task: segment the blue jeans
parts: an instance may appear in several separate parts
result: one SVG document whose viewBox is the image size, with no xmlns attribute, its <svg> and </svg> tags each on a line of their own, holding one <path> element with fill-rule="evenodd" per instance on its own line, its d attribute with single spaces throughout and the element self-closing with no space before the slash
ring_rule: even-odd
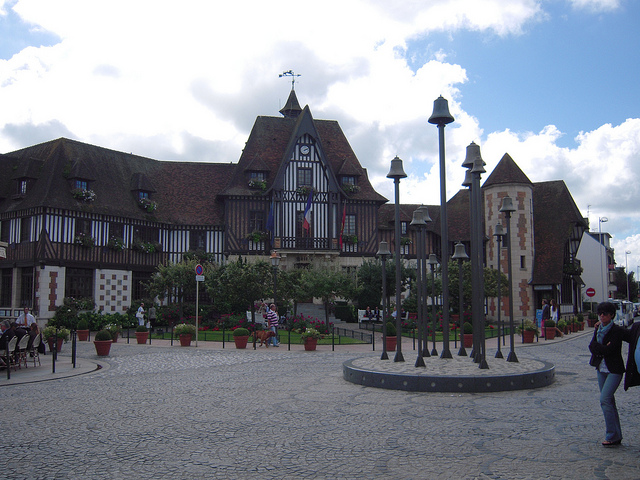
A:
<svg viewBox="0 0 640 480">
<path fill-rule="evenodd" d="M 273 331 L 276 336 L 272 337 L 272 344 L 273 346 L 277 346 L 279 343 L 277 339 L 277 331 L 277 327 L 273 326 L 271 328 L 270 326 L 272 333 Z"/>
<path fill-rule="evenodd" d="M 606 428 L 606 432 L 605 441 L 617 441 L 622 439 L 620 422 L 614 395 L 622 379 L 622 374 L 605 373 L 597 372 L 600 395 L 600 403 L 604 416 Z"/>
</svg>

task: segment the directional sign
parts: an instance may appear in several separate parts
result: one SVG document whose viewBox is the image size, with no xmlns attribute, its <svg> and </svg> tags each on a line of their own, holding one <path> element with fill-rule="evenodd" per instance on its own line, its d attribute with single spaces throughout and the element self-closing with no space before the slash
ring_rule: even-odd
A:
<svg viewBox="0 0 640 480">
<path fill-rule="evenodd" d="M 203 269 L 202 265 L 198 264 L 195 267 L 195 271 L 196 275 L 203 275 Z"/>
<path fill-rule="evenodd" d="M 596 289 L 589 287 L 585 292 L 588 297 L 592 297 L 595 296 L 596 291 L 594 290 Z"/>
</svg>

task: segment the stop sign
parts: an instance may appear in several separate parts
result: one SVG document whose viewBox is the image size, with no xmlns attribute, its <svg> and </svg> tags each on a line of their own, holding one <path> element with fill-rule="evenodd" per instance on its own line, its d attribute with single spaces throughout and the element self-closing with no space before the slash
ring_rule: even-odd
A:
<svg viewBox="0 0 640 480">
<path fill-rule="evenodd" d="M 587 289 L 586 292 L 585 292 L 588 297 L 592 297 L 594 296 L 596 292 L 595 289 L 590 287 L 590 288 Z"/>
</svg>

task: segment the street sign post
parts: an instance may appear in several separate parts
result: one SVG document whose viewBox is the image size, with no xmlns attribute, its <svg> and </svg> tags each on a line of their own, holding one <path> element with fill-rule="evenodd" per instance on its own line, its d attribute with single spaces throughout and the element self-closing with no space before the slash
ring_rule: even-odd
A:
<svg viewBox="0 0 640 480">
<path fill-rule="evenodd" d="M 588 297 L 594 297 L 596 292 L 594 288 L 590 287 L 591 288 L 587 288 L 585 292 Z"/>
</svg>

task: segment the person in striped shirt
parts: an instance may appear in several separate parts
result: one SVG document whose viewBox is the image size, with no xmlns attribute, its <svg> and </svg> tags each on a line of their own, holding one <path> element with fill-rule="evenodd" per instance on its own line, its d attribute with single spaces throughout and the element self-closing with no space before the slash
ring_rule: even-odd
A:
<svg viewBox="0 0 640 480">
<path fill-rule="evenodd" d="M 267 313 L 267 319 L 268 325 L 273 333 L 274 332 L 276 336 L 272 337 L 272 345 L 275 347 L 279 347 L 279 343 L 277 337 L 278 317 L 276 305 L 272 303 Z"/>
</svg>

